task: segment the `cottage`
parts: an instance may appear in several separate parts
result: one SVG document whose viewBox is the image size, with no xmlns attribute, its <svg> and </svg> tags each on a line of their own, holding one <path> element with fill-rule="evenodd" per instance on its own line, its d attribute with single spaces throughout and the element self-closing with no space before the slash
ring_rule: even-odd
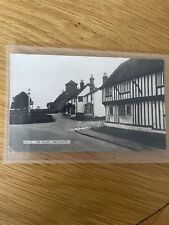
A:
<svg viewBox="0 0 169 225">
<path fill-rule="evenodd" d="M 67 101 L 65 109 L 66 109 L 66 112 L 65 112 L 68 116 L 73 117 L 83 118 L 84 116 L 84 97 L 89 91 L 90 93 L 90 85 L 88 84 L 85 85 L 83 81 L 83 79 L 80 84 L 80 88 L 75 92 L 67 98 Z"/>
<path fill-rule="evenodd" d="M 109 126 L 122 128 L 127 129 L 155 132 L 165 133 L 166 127 L 166 118 L 164 96 L 164 60 L 140 59 L 129 59 L 120 65 L 112 74 L 109 78 L 105 76 L 102 88 L 102 101 L 105 106 L 106 117 L 106 121 L 105 125 Z"/>
<path fill-rule="evenodd" d="M 72 95 L 70 97 L 67 102 L 67 110 L 66 114 L 72 117 L 84 118 L 84 117 L 88 118 L 89 117 L 104 117 L 105 115 L 105 108 L 103 104 L 102 103 L 102 93 L 101 89 L 95 87 L 93 74 L 91 75 L 89 83 L 85 85 L 83 81 L 83 79 L 80 84 L 80 88 Z"/>
</svg>

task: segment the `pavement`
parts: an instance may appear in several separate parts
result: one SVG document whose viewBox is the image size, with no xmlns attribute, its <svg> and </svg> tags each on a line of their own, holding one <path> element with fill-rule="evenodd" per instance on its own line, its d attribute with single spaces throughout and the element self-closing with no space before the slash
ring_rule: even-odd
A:
<svg viewBox="0 0 169 225">
<path fill-rule="evenodd" d="M 149 146 L 142 144 L 138 142 L 127 139 L 122 138 L 113 136 L 111 135 L 105 134 L 98 132 L 95 131 L 89 128 L 85 128 L 87 129 L 77 129 L 76 132 L 82 135 L 94 138 L 100 140 L 104 141 L 106 143 L 111 143 L 115 145 L 117 145 L 123 148 L 125 148 L 129 150 L 140 151 L 150 150 L 154 150 L 154 147 Z"/>
<path fill-rule="evenodd" d="M 125 145 L 121 145 L 120 142 L 111 142 L 103 140 L 100 138 L 94 138 L 88 135 L 83 135 L 76 131 L 82 131 L 89 132 L 89 127 L 96 127 L 100 125 L 100 121 L 78 121 L 69 119 L 62 115 L 63 114 L 53 114 L 52 115 L 56 121 L 54 122 L 48 123 L 26 124 L 10 125 L 9 132 L 10 136 L 9 137 L 9 144 L 11 151 L 19 151 L 17 152 L 26 151 L 47 151 L 70 152 L 74 152 L 72 151 L 81 152 L 100 152 L 121 151 L 126 151 L 130 150 Z M 54 140 L 58 141 L 63 140 L 67 140 L 71 142 L 68 144 L 26 144 L 22 141 L 37 141 L 35 140 L 41 141 L 50 140 Z"/>
</svg>

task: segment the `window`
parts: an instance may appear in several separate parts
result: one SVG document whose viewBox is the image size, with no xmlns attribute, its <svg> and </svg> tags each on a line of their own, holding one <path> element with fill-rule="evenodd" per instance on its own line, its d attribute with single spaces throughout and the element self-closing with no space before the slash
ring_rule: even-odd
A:
<svg viewBox="0 0 169 225">
<path fill-rule="evenodd" d="M 160 73 L 156 75 L 157 88 L 158 87 L 160 87 L 164 85 L 162 77 L 162 73 Z"/>
<path fill-rule="evenodd" d="M 106 88 L 105 93 L 106 96 L 109 96 L 109 90 L 110 89 Z"/>
<path fill-rule="evenodd" d="M 126 108 L 126 113 L 127 115 L 131 115 L 131 105 L 127 105 Z"/>
<path fill-rule="evenodd" d="M 89 108 L 89 111 L 92 115 L 93 111 L 93 104 L 91 104 Z"/>
<path fill-rule="evenodd" d="M 110 110 L 110 115 L 113 115 L 113 107 L 111 105 Z"/>
<path fill-rule="evenodd" d="M 84 113 L 88 114 L 87 113 L 87 105 L 85 105 L 84 108 Z"/>
<path fill-rule="evenodd" d="M 129 82 L 125 82 L 121 84 L 120 87 L 120 91 L 121 93 L 125 93 L 130 91 L 130 83 Z"/>
<path fill-rule="evenodd" d="M 131 105 L 123 105 L 119 106 L 119 115 L 122 116 L 131 115 Z"/>
<path fill-rule="evenodd" d="M 123 106 L 119 106 L 119 115 L 122 116 L 126 115 L 125 110 L 125 105 L 121 105 Z"/>
<path fill-rule="evenodd" d="M 78 102 L 83 102 L 83 96 L 78 96 Z"/>
<path fill-rule="evenodd" d="M 106 88 L 105 93 L 106 97 L 112 96 L 112 88 L 110 87 L 108 88 Z"/>
<path fill-rule="evenodd" d="M 93 104 L 89 103 L 85 104 L 84 108 L 84 112 L 87 114 L 93 114 L 94 108 L 93 109 Z"/>
</svg>

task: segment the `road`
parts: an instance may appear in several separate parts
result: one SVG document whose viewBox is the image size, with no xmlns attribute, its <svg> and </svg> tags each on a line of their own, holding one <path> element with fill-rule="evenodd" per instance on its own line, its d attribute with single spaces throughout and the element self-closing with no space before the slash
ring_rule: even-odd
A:
<svg viewBox="0 0 169 225">
<path fill-rule="evenodd" d="M 116 151 L 126 149 L 114 144 L 108 143 L 104 141 L 96 139 L 82 135 L 75 132 L 75 129 L 78 128 L 90 126 L 96 126 L 96 121 L 85 122 L 68 119 L 61 114 L 53 114 L 52 116 L 55 118 L 56 122 L 47 123 L 31 124 L 15 125 L 11 125 L 9 130 L 10 136 L 9 144 L 11 149 L 15 151 L 62 151 L 60 152 L 67 151 L 75 151 L 79 152 L 86 151 L 84 152 L 95 151 L 110 151 L 114 150 Z M 25 141 L 30 140 L 70 140 L 70 144 L 23 144 L 24 139 Z"/>
</svg>

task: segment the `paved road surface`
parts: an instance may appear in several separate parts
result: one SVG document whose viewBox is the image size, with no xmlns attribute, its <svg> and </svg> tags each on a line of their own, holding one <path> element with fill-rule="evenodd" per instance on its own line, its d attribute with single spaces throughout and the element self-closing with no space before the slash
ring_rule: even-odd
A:
<svg viewBox="0 0 169 225">
<path fill-rule="evenodd" d="M 96 139 L 81 135 L 75 132 L 74 129 L 81 127 L 91 126 L 95 126 L 97 122 L 83 122 L 69 119 L 60 114 L 53 114 L 53 116 L 56 120 L 56 122 L 48 123 L 31 124 L 17 125 L 10 125 L 10 148 L 16 151 L 41 151 L 39 150 L 46 151 L 101 151 L 124 150 L 125 148 L 120 147 L 120 146 Z M 70 140 L 72 143 L 65 145 L 56 144 L 58 145 L 34 145 L 36 144 L 29 145 L 23 144 L 23 140 Z"/>
</svg>

